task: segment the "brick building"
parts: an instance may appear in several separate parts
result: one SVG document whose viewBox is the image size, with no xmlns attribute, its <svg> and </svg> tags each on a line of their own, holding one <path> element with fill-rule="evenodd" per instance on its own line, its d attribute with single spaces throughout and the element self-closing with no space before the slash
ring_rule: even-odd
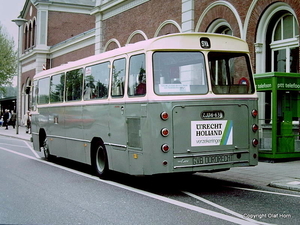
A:
<svg viewBox="0 0 300 225">
<path fill-rule="evenodd" d="M 33 76 L 44 69 L 58 66 L 69 61 L 73 61 L 88 56 L 93 55 L 95 51 L 95 16 L 89 14 L 95 6 L 95 1 L 91 0 L 79 0 L 75 1 L 69 0 L 58 0 L 54 1 L 42 0 L 26 0 L 19 17 L 26 19 L 27 21 L 21 28 L 22 32 L 20 39 L 21 46 L 20 51 L 21 73 L 22 71 L 21 82 L 21 115 L 24 115 L 26 111 L 30 108 L 30 99 L 31 94 L 26 94 L 26 87 L 31 87 Z"/>
<path fill-rule="evenodd" d="M 30 95 L 25 94 L 26 87 L 31 85 L 32 79 L 35 74 L 44 68 L 51 68 L 68 62 L 123 46 L 127 44 L 171 33 L 186 32 L 212 32 L 233 35 L 241 38 L 247 41 L 249 45 L 254 73 L 261 74 L 267 72 L 299 73 L 299 35 L 300 1 L 292 0 L 246 0 L 242 1 L 228 0 L 26 0 L 20 16 L 28 21 L 22 28 L 21 38 L 22 42 L 21 62 L 22 80 L 22 115 L 30 106 Z M 261 93 L 260 98 L 260 115 L 265 118 L 271 115 L 270 109 L 265 106 L 272 93 Z"/>
</svg>

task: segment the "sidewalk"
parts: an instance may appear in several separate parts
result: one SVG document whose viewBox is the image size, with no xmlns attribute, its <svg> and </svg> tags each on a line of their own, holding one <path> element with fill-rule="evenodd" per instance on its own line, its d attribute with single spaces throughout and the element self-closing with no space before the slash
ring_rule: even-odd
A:
<svg viewBox="0 0 300 225">
<path fill-rule="evenodd" d="M 292 161 L 280 162 L 273 163 L 263 162 L 259 162 L 258 166 L 252 167 L 241 167 L 233 168 L 228 171 L 213 173 L 198 173 L 202 176 L 223 180 L 231 181 L 249 185 L 266 186 L 270 186 L 278 188 L 286 189 L 300 192 L 300 160 L 296 160 Z M 32 140 L 31 139 L 31 134 L 26 134 L 26 127 L 19 127 L 19 134 L 16 134 L 16 130 L 11 127 L 6 131 L 4 127 L 0 127 L 0 136 L 6 136 L 20 139 L 28 141 Z"/>
<path fill-rule="evenodd" d="M 6 136 L 20 139 L 28 141 L 31 141 L 31 134 L 26 133 L 26 127 L 20 126 L 19 129 L 19 134 L 16 134 L 16 129 L 12 129 L 14 128 L 11 126 L 8 127 L 8 130 L 5 130 L 5 127 L 0 126 L 0 136 Z"/>
<path fill-rule="evenodd" d="M 296 191 L 300 191 L 300 160 L 293 161 L 279 162 L 271 163 L 259 161 L 258 165 L 254 167 L 239 167 L 233 168 L 228 171 L 213 173 L 201 173 L 201 176 L 204 176 L 212 178 L 234 182 L 237 182 L 248 185 L 265 186 L 269 186 L 284 189 Z"/>
</svg>

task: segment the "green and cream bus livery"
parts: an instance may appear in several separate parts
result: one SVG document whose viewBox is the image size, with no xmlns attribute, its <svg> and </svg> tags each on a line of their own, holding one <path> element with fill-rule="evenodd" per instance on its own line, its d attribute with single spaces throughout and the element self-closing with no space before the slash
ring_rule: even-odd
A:
<svg viewBox="0 0 300 225">
<path fill-rule="evenodd" d="M 144 175 L 206 171 L 221 171 L 236 167 L 258 165 L 258 138 L 257 97 L 250 63 L 248 46 L 245 41 L 231 36 L 202 33 L 185 33 L 168 35 L 139 42 L 66 64 L 41 72 L 34 77 L 32 116 L 32 133 L 34 150 L 43 151 L 46 159 L 56 156 L 70 159 L 91 165 L 99 177 L 106 177 L 111 170 L 134 175 Z"/>
</svg>

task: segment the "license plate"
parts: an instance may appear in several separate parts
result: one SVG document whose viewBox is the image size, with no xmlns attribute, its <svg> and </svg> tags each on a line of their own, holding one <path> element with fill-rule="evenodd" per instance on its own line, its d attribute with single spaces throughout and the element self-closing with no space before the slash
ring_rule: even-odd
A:
<svg viewBox="0 0 300 225">
<path fill-rule="evenodd" d="M 203 111 L 201 114 L 202 119 L 223 119 L 224 117 L 224 112 L 220 110 L 216 110 L 212 111 Z"/>
<path fill-rule="evenodd" d="M 230 162 L 232 161 L 232 155 L 230 154 L 220 154 L 218 155 L 212 155 L 202 156 L 194 157 L 193 159 L 193 163 L 194 165 L 205 164 L 220 164 Z"/>
</svg>

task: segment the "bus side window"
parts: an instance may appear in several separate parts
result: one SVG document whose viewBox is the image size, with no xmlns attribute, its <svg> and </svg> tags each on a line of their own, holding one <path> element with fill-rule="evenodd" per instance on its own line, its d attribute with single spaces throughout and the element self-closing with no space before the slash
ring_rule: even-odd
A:
<svg viewBox="0 0 300 225">
<path fill-rule="evenodd" d="M 128 95 L 131 96 L 144 96 L 146 93 L 146 80 L 145 61 L 145 54 L 141 54 L 133 56 L 130 59 L 129 75 L 128 90 Z"/>
<path fill-rule="evenodd" d="M 84 100 L 104 98 L 107 98 L 108 94 L 109 75 L 110 73 L 110 63 L 108 62 L 104 62 L 106 63 L 102 63 L 88 67 L 85 69 L 84 90 Z"/>
<path fill-rule="evenodd" d="M 34 82 L 32 94 L 32 110 L 35 111 L 37 110 L 37 104 L 38 88 L 38 82 L 36 79 Z"/>
<path fill-rule="evenodd" d="M 63 102 L 64 97 L 64 93 L 65 75 L 64 73 L 60 73 L 62 74 L 55 75 L 51 77 L 50 82 L 50 102 L 52 103 L 59 102 Z"/>
<path fill-rule="evenodd" d="M 68 71 L 66 74 L 66 99 L 67 101 L 80 100 L 82 95 L 82 85 L 83 73 L 83 69 L 75 69 L 77 70 Z"/>
<path fill-rule="evenodd" d="M 48 77 L 46 78 L 40 79 L 38 83 L 38 104 L 48 104 L 49 102 L 49 96 L 50 84 L 49 80 L 50 78 Z"/>
<path fill-rule="evenodd" d="M 111 93 L 112 97 L 123 97 L 124 95 L 124 87 L 126 68 L 126 62 L 125 58 L 123 58 L 121 59 L 116 60 L 113 62 L 112 71 L 112 84 Z"/>
</svg>

